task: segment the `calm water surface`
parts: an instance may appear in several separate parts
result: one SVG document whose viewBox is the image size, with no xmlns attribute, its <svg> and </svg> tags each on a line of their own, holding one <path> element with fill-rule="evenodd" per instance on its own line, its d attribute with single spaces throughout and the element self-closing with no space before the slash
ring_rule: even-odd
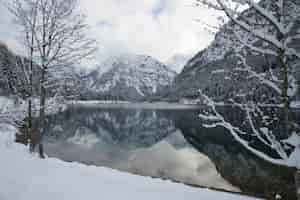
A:
<svg viewBox="0 0 300 200">
<path fill-rule="evenodd" d="M 191 184 L 210 187 L 232 191 L 238 191 L 261 196 L 272 197 L 277 193 L 281 194 L 285 199 L 294 199 L 295 189 L 293 183 L 293 169 L 277 166 L 260 159 L 247 150 L 230 135 L 227 131 L 222 128 L 206 129 L 201 126 L 202 123 L 198 116 L 200 109 L 193 107 L 143 106 L 134 105 L 134 106 L 99 105 L 97 106 L 77 106 L 68 109 L 64 112 L 48 117 L 48 122 L 45 150 L 49 156 L 57 157 L 67 161 L 76 161 L 99 166 L 104 166 L 141 175 L 165 178 Z M 257 145 L 258 148 L 276 157 L 273 152 L 264 147 Z"/>
</svg>

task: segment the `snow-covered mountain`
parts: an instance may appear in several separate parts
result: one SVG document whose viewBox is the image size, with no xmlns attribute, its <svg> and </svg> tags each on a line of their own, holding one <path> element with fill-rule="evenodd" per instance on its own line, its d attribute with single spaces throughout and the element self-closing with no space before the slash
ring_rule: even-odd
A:
<svg viewBox="0 0 300 200">
<path fill-rule="evenodd" d="M 8 47 L 6 44 L 0 41 L 0 96 L 18 95 L 20 97 L 25 98 L 28 93 L 28 81 L 26 71 L 30 70 L 29 69 L 29 61 L 28 59 L 17 54 L 10 49 Z M 38 93 L 39 84 L 40 68 L 35 65 L 33 67 L 34 74 L 37 74 L 37 76 L 33 77 L 34 89 Z"/>
<path fill-rule="evenodd" d="M 24 89 L 25 88 L 21 87 L 25 85 L 25 80 L 23 79 L 19 79 L 16 77 L 24 77 L 24 74 L 19 71 L 21 70 L 17 70 L 17 63 L 21 61 L 21 57 L 18 56 L 11 51 L 6 45 L 1 42 L 0 43 L 0 95 L 6 96 L 12 94 L 18 93 L 22 93 L 24 95 L 23 91 Z"/>
<path fill-rule="evenodd" d="M 241 90 L 247 91 L 251 89 L 254 98 L 259 101 L 263 98 L 270 100 L 273 96 L 270 90 L 262 87 L 259 81 L 254 81 L 244 80 L 246 76 L 235 77 L 235 80 L 230 78 L 230 74 L 225 72 L 230 70 L 238 65 L 238 60 L 233 51 L 233 49 L 239 49 L 240 45 L 236 40 L 234 35 L 229 27 L 240 30 L 238 26 L 233 25 L 233 23 L 229 22 L 216 34 L 215 39 L 207 48 L 201 51 L 188 61 L 181 73 L 175 78 L 174 83 L 167 92 L 160 97 L 160 98 L 168 100 L 177 101 L 184 99 L 194 99 L 199 98 L 199 89 L 201 89 L 207 94 L 212 97 L 217 101 L 221 101 L 233 97 Z M 271 66 L 275 69 L 278 68 L 277 65 L 276 59 L 270 57 L 251 54 L 249 53 L 246 58 L 248 64 L 257 68 L 257 70 L 264 71 L 266 67 Z M 298 69 L 298 72 L 293 72 L 298 83 L 299 90 L 300 88 L 300 74 Z M 294 42 L 295 47 L 300 51 L 300 41 L 299 39 Z M 251 10 L 246 10 L 243 14 L 251 18 Z M 296 8 L 288 11 L 296 14 L 298 12 Z M 263 3 L 267 3 L 272 1 L 260 1 Z M 300 93 L 299 93 L 295 100 L 300 97 Z M 299 61 L 295 61 L 300 65 Z M 263 94 L 268 94 L 265 96 L 261 95 Z"/>
<path fill-rule="evenodd" d="M 0 40 L 0 96 L 5 96 L 16 95 L 21 98 L 27 98 L 30 92 L 29 80 L 30 62 L 28 58 L 22 56 L 17 54 L 10 49 L 3 43 Z M 59 71 L 56 67 L 53 71 L 53 68 L 48 70 L 48 79 L 47 94 L 49 98 L 55 95 L 62 95 L 66 97 L 73 96 L 77 94 L 77 85 L 78 79 L 76 71 L 74 67 L 68 67 L 68 70 Z M 40 88 L 41 67 L 38 66 L 38 64 L 34 63 L 33 68 L 33 87 L 35 95 L 39 94 Z M 67 85 L 64 80 L 69 80 Z M 63 85 L 64 89 L 61 87 Z"/>
<path fill-rule="evenodd" d="M 81 95 L 82 99 L 116 100 L 139 101 L 148 99 L 150 97 L 155 95 L 172 83 L 177 73 L 169 68 L 169 67 L 149 56 L 141 55 L 129 55 L 127 54 L 113 57 L 104 62 L 103 66 L 108 70 L 102 74 L 97 70 L 95 70 L 83 77 L 84 88 Z"/>
</svg>

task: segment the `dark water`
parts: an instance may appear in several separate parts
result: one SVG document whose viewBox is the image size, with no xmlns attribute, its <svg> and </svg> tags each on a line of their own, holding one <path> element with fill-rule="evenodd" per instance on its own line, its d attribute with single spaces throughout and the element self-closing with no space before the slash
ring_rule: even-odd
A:
<svg viewBox="0 0 300 200">
<path fill-rule="evenodd" d="M 272 164 L 259 158 L 247 150 L 226 131 L 222 128 L 207 129 L 202 127 L 202 122 L 198 117 L 199 109 L 161 109 L 136 107 L 124 108 L 100 106 L 96 107 L 74 107 L 56 115 L 49 116 L 45 149 L 48 155 L 70 161 L 76 161 L 99 166 L 105 166 L 142 175 L 170 179 L 186 183 L 234 191 L 240 191 L 248 194 L 262 196 L 271 199 L 277 194 L 281 194 L 284 199 L 296 199 L 293 178 L 294 169 Z M 253 140 L 254 147 L 276 158 L 276 154 L 253 139 L 249 137 L 248 140 Z M 234 112 L 223 111 L 232 119 L 236 121 Z"/>
</svg>

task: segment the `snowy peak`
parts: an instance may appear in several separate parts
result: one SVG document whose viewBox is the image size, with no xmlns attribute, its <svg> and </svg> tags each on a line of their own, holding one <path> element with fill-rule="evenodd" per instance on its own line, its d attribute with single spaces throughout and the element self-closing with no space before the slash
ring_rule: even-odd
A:
<svg viewBox="0 0 300 200">
<path fill-rule="evenodd" d="M 149 97 L 154 95 L 158 92 L 162 90 L 173 82 L 174 77 L 176 76 L 176 72 L 170 69 L 164 64 L 160 62 L 149 56 L 141 55 L 123 55 L 112 57 L 103 63 L 108 70 L 96 79 L 94 78 L 98 76 L 89 76 L 94 80 L 88 80 L 88 88 L 91 94 L 93 92 L 93 98 L 104 100 L 121 100 L 136 101 L 145 100 Z"/>
</svg>

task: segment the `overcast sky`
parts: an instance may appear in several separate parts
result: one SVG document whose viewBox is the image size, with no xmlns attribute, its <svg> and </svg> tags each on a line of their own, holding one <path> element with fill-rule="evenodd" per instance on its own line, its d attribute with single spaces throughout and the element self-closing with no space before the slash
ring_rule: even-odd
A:
<svg viewBox="0 0 300 200">
<path fill-rule="evenodd" d="M 80 5 L 81 11 L 87 15 L 88 22 L 91 28 L 90 34 L 98 40 L 100 47 L 97 56 L 99 58 L 108 55 L 120 53 L 128 53 L 145 54 L 150 55 L 162 61 L 166 61 L 176 54 L 185 54 L 191 56 L 207 46 L 213 38 L 213 35 L 209 34 L 201 23 L 195 21 L 199 18 L 207 23 L 215 23 L 215 17 L 212 11 L 194 6 L 195 0 L 81 0 Z M 5 42 L 9 46 L 14 49 L 19 50 L 18 46 L 15 40 L 17 27 L 13 26 L 4 8 L 0 6 L 0 40 Z"/>
</svg>

